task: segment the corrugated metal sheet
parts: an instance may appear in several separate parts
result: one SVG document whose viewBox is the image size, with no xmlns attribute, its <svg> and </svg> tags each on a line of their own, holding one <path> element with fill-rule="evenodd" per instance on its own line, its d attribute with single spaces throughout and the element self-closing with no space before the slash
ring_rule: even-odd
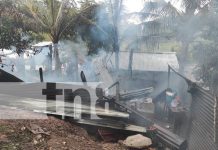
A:
<svg viewBox="0 0 218 150">
<path fill-rule="evenodd" d="M 168 70 L 168 64 L 177 70 L 179 69 L 179 65 L 176 53 L 172 52 L 162 53 L 151 53 L 139 52 L 135 52 L 133 53 L 132 66 L 132 70 L 143 71 L 162 71 L 167 72 Z M 128 70 L 129 66 L 129 64 L 130 52 L 124 51 L 126 52 L 122 51 L 120 53 L 120 69 Z M 113 54 L 111 58 L 111 60 L 114 66 L 115 66 L 115 54 Z"/>
<path fill-rule="evenodd" d="M 191 108 L 192 114 L 192 121 L 190 130 L 189 141 L 189 149 L 192 150 L 217 150 L 218 148 L 216 144 L 217 132 L 217 102 L 216 98 L 212 94 L 198 86 L 197 86 L 193 88 L 194 92 L 192 92 L 192 104 Z"/>
<path fill-rule="evenodd" d="M 172 68 L 170 69 L 179 76 L 176 77 L 180 77 L 184 79 L 188 85 L 190 94 L 191 94 L 192 98 L 192 100 L 190 108 L 190 115 L 191 120 L 188 124 L 188 134 L 184 136 L 188 136 L 188 149 L 191 150 L 218 150 L 218 144 L 217 146 L 218 138 L 218 106 L 217 97 L 208 91 L 197 85 L 194 82 L 177 72 Z M 172 78 L 174 80 L 177 78 Z"/>
</svg>

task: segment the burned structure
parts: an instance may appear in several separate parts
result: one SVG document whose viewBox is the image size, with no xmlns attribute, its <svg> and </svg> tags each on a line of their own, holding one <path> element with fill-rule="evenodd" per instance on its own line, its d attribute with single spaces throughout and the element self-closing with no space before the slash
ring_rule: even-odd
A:
<svg viewBox="0 0 218 150">
<path fill-rule="evenodd" d="M 186 112 L 185 116 L 186 116 L 185 122 L 181 128 L 179 132 L 177 130 L 177 134 L 181 136 L 186 138 L 188 143 L 188 149 L 195 150 L 201 150 L 208 149 L 215 150 L 218 148 L 217 141 L 217 109 L 218 111 L 217 104 L 217 97 L 208 90 L 205 89 L 193 82 L 191 80 L 175 71 L 172 67 L 169 66 L 169 82 L 175 80 L 175 78 L 179 79 L 185 86 L 185 90 L 189 96 L 186 96 L 186 98 L 191 98 L 190 101 L 188 109 Z"/>
<path fill-rule="evenodd" d="M 28 83 L 6 84 L 3 82 L 21 82 L 23 81 L 1 70 L 1 82 L 0 87 L 1 91 L 0 96 L 1 104 L 8 106 L 17 107 L 17 109 L 26 109 L 41 113 L 50 114 L 60 116 L 64 116 L 79 124 L 98 128 L 111 129 L 117 131 L 124 131 L 130 133 L 140 133 L 145 135 L 151 137 L 156 147 L 167 147 L 171 149 L 176 149 L 180 150 L 191 149 L 201 150 L 208 149 L 217 150 L 217 114 L 218 110 L 216 97 L 212 94 L 199 86 L 184 76 L 180 74 L 172 67 L 167 65 L 168 67 L 164 73 L 163 80 L 166 82 L 161 86 L 153 87 L 147 84 L 145 88 L 140 88 L 132 90 L 127 90 L 123 91 L 119 81 L 114 83 L 109 71 L 103 65 L 96 67 L 98 72 L 99 78 L 104 81 L 107 81 L 102 88 L 91 89 L 95 96 L 96 104 L 93 106 L 85 102 L 80 105 L 74 105 L 74 96 L 81 96 L 79 93 L 75 95 L 74 90 L 69 90 L 72 88 L 72 84 L 56 83 L 44 83 L 42 69 L 40 72 L 41 83 Z M 58 87 L 63 87 L 62 90 L 65 104 L 57 107 L 55 102 L 60 103 L 60 99 L 46 99 L 41 90 L 49 84 L 54 84 Z M 166 111 L 165 107 L 167 94 L 166 96 L 166 92 L 170 88 L 177 92 L 181 99 L 182 107 L 175 107 Z M 153 113 L 143 112 L 128 104 L 132 100 L 148 99 L 152 99 L 152 109 L 154 109 Z M 83 84 L 78 86 L 77 88 L 91 87 L 87 81 L 84 72 L 81 75 Z M 75 118 L 76 111 L 80 108 L 81 110 L 82 118 Z M 56 88 L 46 91 L 48 95 L 56 92 Z M 92 119 L 88 116 L 95 114 L 100 118 Z M 63 112 L 57 110 L 59 110 L 66 110 Z M 43 105 L 46 101 L 47 105 Z M 109 109 L 105 109 L 107 105 Z M 10 101 L 5 101 L 9 99 Z"/>
</svg>

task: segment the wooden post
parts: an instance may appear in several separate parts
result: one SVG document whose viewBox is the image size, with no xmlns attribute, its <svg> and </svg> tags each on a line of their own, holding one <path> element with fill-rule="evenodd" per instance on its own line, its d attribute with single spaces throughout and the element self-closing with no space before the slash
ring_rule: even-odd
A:
<svg viewBox="0 0 218 150">
<path fill-rule="evenodd" d="M 43 77 L 43 70 L 40 66 L 39 70 L 40 78 L 40 82 L 44 82 Z"/>
<path fill-rule="evenodd" d="M 217 96 L 215 96 L 215 100 L 214 111 L 214 132 L 215 130 L 214 137 L 214 143 L 215 141 L 217 148 L 218 146 L 218 103 L 217 99 L 218 101 Z"/>
<path fill-rule="evenodd" d="M 119 102 L 120 96 L 120 85 L 119 80 L 116 85 L 116 98 Z"/>
<path fill-rule="evenodd" d="M 130 51 L 129 58 L 129 67 L 128 67 L 130 76 L 132 79 L 132 69 L 133 55 L 133 51 L 135 50 L 131 49 Z"/>
<path fill-rule="evenodd" d="M 169 64 L 168 66 L 168 82 L 167 86 L 169 89 L 170 85 L 170 73 L 171 69 Z"/>
</svg>

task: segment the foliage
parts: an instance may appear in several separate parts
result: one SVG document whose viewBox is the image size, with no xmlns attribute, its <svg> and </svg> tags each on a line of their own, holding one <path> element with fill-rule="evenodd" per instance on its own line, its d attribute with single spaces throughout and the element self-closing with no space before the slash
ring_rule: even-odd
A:
<svg viewBox="0 0 218 150">
<path fill-rule="evenodd" d="M 144 22 L 142 22 L 143 31 L 143 35 L 141 41 L 146 43 L 147 47 L 153 50 L 159 49 L 161 42 L 165 43 L 171 40 L 171 42 L 176 41 L 180 44 L 180 50 L 178 54 L 180 65 L 180 71 L 183 72 L 184 68 L 188 61 L 190 45 L 200 36 L 202 30 L 205 25 L 205 17 L 208 12 L 208 6 L 207 1 L 203 0 L 183 0 L 182 7 L 184 7 L 183 11 L 175 9 L 176 4 L 172 5 L 171 2 L 166 3 L 158 1 L 150 1 L 146 3 L 145 8 L 141 11 Z"/>
<path fill-rule="evenodd" d="M 18 7 L 15 5 L 13 0 L 1 0 L 0 3 L 1 10 L 0 13 L 1 18 L 0 27 L 0 48 L 3 49 L 11 49 L 12 46 L 16 48 L 15 52 L 16 51 L 19 55 L 23 52 L 23 50 L 27 48 L 30 42 L 32 42 L 34 35 L 33 37 L 33 33 L 26 30 L 22 28 L 22 22 L 19 18 L 20 15 L 22 15 L 18 13 Z"/>
<path fill-rule="evenodd" d="M 146 4 L 140 15 L 142 16 L 141 20 L 146 20 L 141 24 L 144 30 L 141 42 L 146 42 L 147 46 L 151 49 L 157 49 L 161 41 L 162 42 L 167 42 L 161 37 L 167 37 L 166 39 L 170 38 L 174 41 L 180 42 L 181 44 L 179 55 L 179 59 L 181 67 L 185 66 L 188 60 L 188 55 L 193 56 L 193 58 L 197 64 L 195 74 L 197 79 L 202 80 L 203 84 L 208 87 L 213 91 L 217 93 L 216 89 L 218 88 L 218 51 L 217 46 L 218 38 L 217 13 L 218 8 L 217 1 L 199 0 L 183 0 L 183 6 L 185 11 L 181 12 L 177 10 L 172 6 L 170 2 L 166 4 L 162 4 L 161 8 L 159 8 L 160 3 L 155 1 L 149 2 Z M 164 36 L 168 34 L 170 36 Z M 162 40 L 159 39 L 162 38 Z"/>
<path fill-rule="evenodd" d="M 59 50 L 57 45 L 60 40 L 63 39 L 67 39 L 72 38 L 77 36 L 77 34 L 75 30 L 74 30 L 76 25 L 79 24 L 80 19 L 86 18 L 82 15 L 86 13 L 92 8 L 95 7 L 94 3 L 90 1 L 82 1 L 84 4 L 79 8 L 76 6 L 77 4 L 70 0 L 65 0 L 61 1 L 57 0 L 44 0 L 40 1 L 36 0 L 30 0 L 28 1 L 24 1 L 23 4 L 25 7 L 22 9 L 25 15 L 28 19 L 30 24 L 27 26 L 31 29 L 29 30 L 36 31 L 36 29 L 38 33 L 46 33 L 50 38 L 54 45 L 55 70 L 56 69 L 59 73 L 61 68 L 61 64 L 59 56 Z M 89 19 L 88 22 L 90 22 Z"/>
<path fill-rule="evenodd" d="M 217 46 L 218 38 L 218 32 L 217 19 L 216 19 L 218 16 L 215 10 L 217 9 L 211 9 L 207 16 L 205 18 L 205 25 L 202 31 L 200 36 L 202 40 L 194 45 L 193 52 L 193 57 L 197 65 L 195 72 L 196 77 L 200 80 L 202 80 L 204 85 L 210 88 L 210 90 L 217 94 L 218 92 L 218 65 L 218 60 L 217 62 L 218 54 L 218 50 Z"/>
<path fill-rule="evenodd" d="M 181 16 L 180 12 L 170 3 L 171 2 L 167 3 L 164 1 L 146 1 L 144 5 L 144 7 L 140 12 L 131 14 L 133 17 L 137 17 L 137 15 L 140 19 L 137 26 L 138 30 L 136 34 L 137 38 L 130 43 L 137 43 L 144 49 L 142 50 L 146 49 L 146 51 L 150 51 L 161 50 L 160 47 L 163 43 L 170 42 L 174 42 L 176 37 L 176 32 Z"/>
<path fill-rule="evenodd" d="M 113 27 L 111 23 L 107 12 L 103 5 L 95 8 L 92 13 L 88 13 L 91 14 L 88 16 L 87 14 L 86 17 L 87 19 L 92 20 L 92 23 L 79 23 L 77 27 L 78 33 L 81 37 L 83 41 L 85 41 L 86 44 L 89 50 L 88 54 L 93 54 L 98 53 L 98 49 L 99 50 L 111 51 L 112 49 L 113 38 L 112 40 L 113 33 Z"/>
<path fill-rule="evenodd" d="M 170 50 L 170 46 L 176 45 L 176 50 L 180 49 L 179 55 L 181 65 L 187 62 L 188 52 L 190 52 L 197 64 L 196 76 L 204 82 L 204 84 L 212 89 L 216 89 L 218 82 L 218 60 L 217 62 L 218 52 L 217 46 L 218 40 L 218 28 L 217 24 L 218 10 L 218 1 L 198 0 L 183 0 L 184 13 L 178 10 L 169 2 L 161 1 L 147 1 L 142 11 L 138 13 L 134 13 L 127 15 L 123 13 L 123 0 L 109 0 L 100 5 L 95 3 L 94 0 L 83 0 L 79 1 L 81 7 L 77 7 L 78 4 L 71 0 L 65 0 L 61 1 L 57 0 L 0 0 L 0 49 L 9 49 L 13 46 L 16 47 L 16 51 L 19 55 L 24 49 L 28 47 L 29 43 L 35 40 L 42 40 L 43 37 L 49 37 L 55 45 L 61 40 L 65 39 L 80 42 L 78 39 L 82 39 L 86 44 L 89 50 L 89 54 L 97 53 L 99 49 L 116 52 L 116 67 L 118 67 L 118 54 L 121 42 L 128 43 L 127 47 L 130 48 L 138 44 L 145 44 L 148 49 L 153 51 L 159 49 L 162 44 Z M 121 17 L 127 19 L 131 16 L 138 16 L 141 22 L 137 25 L 130 25 L 121 31 L 122 26 Z M 55 48 L 55 61 L 59 63 L 55 65 L 60 69 L 60 62 L 58 52 L 58 47 Z M 177 47 L 179 42 L 180 48 Z"/>
</svg>

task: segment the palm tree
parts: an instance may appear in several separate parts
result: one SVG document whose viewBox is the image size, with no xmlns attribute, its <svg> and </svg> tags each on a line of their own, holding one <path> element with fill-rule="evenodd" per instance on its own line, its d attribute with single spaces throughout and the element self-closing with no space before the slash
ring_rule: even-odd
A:
<svg viewBox="0 0 218 150">
<path fill-rule="evenodd" d="M 23 3 L 26 9 L 26 13 L 30 15 L 29 16 L 32 21 L 36 23 L 38 32 L 39 31 L 48 34 L 52 42 L 54 47 L 54 51 L 55 69 L 56 71 L 60 71 L 61 67 L 61 64 L 59 54 L 58 43 L 67 33 L 68 35 L 68 30 L 71 31 L 72 25 L 75 24 L 79 17 L 81 17 L 83 12 L 85 12 L 90 9 L 93 5 L 92 6 L 93 3 L 89 1 L 84 2 L 88 5 L 83 5 L 80 9 L 76 7 L 76 3 L 73 2 L 75 1 L 67 0 L 61 0 L 63 1 L 55 0 L 41 0 L 43 1 L 35 0 L 27 0 Z"/>
<path fill-rule="evenodd" d="M 180 1 L 174 0 L 169 1 L 169 2 L 164 4 L 162 1 L 158 0 L 154 1 L 152 1 L 146 2 L 150 5 L 147 5 L 140 15 L 142 15 L 142 19 L 144 20 L 150 18 L 154 18 L 153 20 L 148 22 L 148 21 L 141 23 L 145 26 L 148 26 L 148 24 L 152 24 L 152 27 L 155 31 L 151 34 L 146 35 L 146 39 L 151 39 L 151 43 L 154 43 L 159 38 L 167 37 L 168 38 L 173 38 L 173 40 L 179 41 L 181 44 L 181 49 L 179 57 L 181 66 L 181 71 L 185 70 L 184 69 L 185 62 L 187 62 L 188 52 L 189 46 L 197 34 L 202 28 L 204 24 L 198 20 L 200 20 L 203 18 L 202 15 L 204 13 L 200 13 L 198 12 L 202 12 L 207 9 L 208 5 L 208 1 L 204 0 L 183 0 L 182 3 L 181 7 L 184 11 L 179 10 L 175 8 L 175 5 L 179 5 Z M 168 31 L 170 31 L 170 35 L 166 36 L 164 32 L 162 32 L 166 29 Z M 157 3 L 162 3 L 161 9 L 154 7 L 158 5 L 159 4 Z M 161 24 L 155 28 L 153 26 L 158 23 Z M 153 33 L 157 33 L 155 36 L 153 39 Z M 153 31 L 149 29 L 145 30 L 150 32 Z M 158 33 L 160 30 L 164 30 L 159 33 Z M 155 39 L 156 36 L 157 39 Z"/>
</svg>

